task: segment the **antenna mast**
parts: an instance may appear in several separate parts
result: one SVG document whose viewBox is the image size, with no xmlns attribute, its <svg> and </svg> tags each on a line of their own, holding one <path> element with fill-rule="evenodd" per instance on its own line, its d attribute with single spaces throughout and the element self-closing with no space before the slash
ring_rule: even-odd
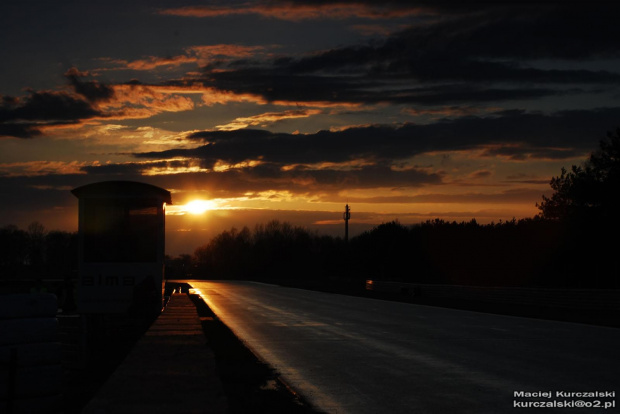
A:
<svg viewBox="0 0 620 414">
<path fill-rule="evenodd" d="M 345 211 L 343 214 L 343 218 L 345 222 L 345 242 L 348 242 L 348 222 L 351 217 L 349 205 L 347 203 L 345 207 Z"/>
</svg>

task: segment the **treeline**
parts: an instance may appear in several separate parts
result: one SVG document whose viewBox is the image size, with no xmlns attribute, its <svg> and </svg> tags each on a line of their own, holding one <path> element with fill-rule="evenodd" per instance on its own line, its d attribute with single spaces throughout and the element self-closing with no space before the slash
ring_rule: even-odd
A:
<svg viewBox="0 0 620 414">
<path fill-rule="evenodd" d="M 196 249 L 193 256 L 183 255 L 177 258 L 168 260 L 166 272 L 167 277 L 182 277 L 265 280 L 322 277 L 323 271 L 338 266 L 338 255 L 345 247 L 341 240 L 309 232 L 305 228 L 275 220 L 265 224 L 257 225 L 252 231 L 246 227 L 240 230 L 233 228 L 216 236 L 208 243 Z"/>
<path fill-rule="evenodd" d="M 227 230 L 196 250 L 195 255 L 169 261 L 170 273 L 185 276 L 190 268 L 193 277 L 293 280 L 335 278 L 351 281 L 374 279 L 421 283 L 498 286 L 592 288 L 620 288 L 619 239 L 620 225 L 620 133 L 619 128 L 614 134 L 610 132 L 585 162 L 568 170 L 562 168 L 561 175 L 551 179 L 550 185 L 554 193 L 537 204 L 540 213 L 532 218 L 480 225 L 474 220 L 458 223 L 438 219 L 411 226 L 404 226 L 396 221 L 385 223 L 346 242 L 341 239 L 317 235 L 302 228 L 275 221 L 256 227 L 252 232 L 248 228 Z"/>
<path fill-rule="evenodd" d="M 460 223 L 435 220 L 408 227 L 395 222 L 383 224 L 351 241 L 351 253 L 356 271 L 370 278 L 411 282 L 489 286 L 595 288 L 608 288 L 619 287 L 617 259 L 614 254 L 616 243 L 606 239 L 602 232 L 611 233 L 611 228 L 583 226 L 579 223 L 535 218 L 480 225 L 475 220 Z"/>
<path fill-rule="evenodd" d="M 474 220 L 458 223 L 438 219 L 410 226 L 403 225 L 396 221 L 385 223 L 352 239 L 347 244 L 343 239 L 320 235 L 284 222 L 274 221 L 258 226 L 251 232 L 246 226 L 241 230 L 232 229 L 223 232 L 179 262 L 179 258 L 169 261 L 168 275 L 199 278 L 296 281 L 334 279 L 355 282 L 372 279 L 422 283 L 490 286 L 610 288 L 619 287 L 615 244 L 601 236 L 601 227 L 594 228 L 578 223 L 535 218 L 480 225 Z"/>
<path fill-rule="evenodd" d="M 407 226 L 395 221 L 382 224 L 346 242 L 342 238 L 323 235 L 286 222 L 272 221 L 253 228 L 233 229 L 223 232 L 195 250 L 193 255 L 186 254 L 166 260 L 166 277 L 172 278 L 246 279 L 270 281 L 316 281 L 338 279 L 344 281 L 361 282 L 366 279 L 377 279 L 424 283 L 501 286 L 577 287 L 586 288 L 620 288 L 620 267 L 618 259 L 618 221 L 596 216 L 557 220 L 538 217 L 480 225 L 475 220 L 457 223 L 437 219 L 414 225 Z M 47 230 L 35 221 L 25 231 L 12 225 L 0 228 L 0 273 L 3 280 L 76 277 L 78 239 L 76 233 Z"/>
<path fill-rule="evenodd" d="M 63 279 L 69 277 L 74 278 L 77 274 L 78 248 L 78 238 L 76 233 L 61 231 L 47 231 L 44 226 L 37 222 L 32 222 L 25 231 L 14 225 L 5 226 L 0 228 L 0 271 L 1 279 L 6 280 L 32 279 L 39 278 L 52 278 Z"/>
</svg>

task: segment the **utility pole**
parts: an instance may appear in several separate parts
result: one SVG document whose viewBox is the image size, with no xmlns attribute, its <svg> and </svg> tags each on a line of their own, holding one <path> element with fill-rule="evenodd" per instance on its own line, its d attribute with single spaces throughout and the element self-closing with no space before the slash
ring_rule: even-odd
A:
<svg viewBox="0 0 620 414">
<path fill-rule="evenodd" d="M 351 216 L 350 211 L 349 205 L 347 203 L 345 207 L 345 211 L 343 214 L 343 218 L 345 222 L 345 242 L 348 242 L 348 222 Z"/>
</svg>

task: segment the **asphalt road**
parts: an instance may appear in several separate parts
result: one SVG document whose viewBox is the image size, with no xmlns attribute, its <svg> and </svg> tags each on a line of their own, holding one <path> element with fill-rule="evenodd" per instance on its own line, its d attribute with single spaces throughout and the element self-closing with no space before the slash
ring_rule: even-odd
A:
<svg viewBox="0 0 620 414">
<path fill-rule="evenodd" d="M 457 413 L 494 414 L 520 411 L 518 405 L 536 401 L 545 403 L 581 401 L 601 408 L 546 408 L 544 412 L 579 413 L 620 412 L 620 329 L 488 314 L 354 297 L 248 282 L 217 282 L 187 281 L 200 292 L 217 316 L 258 356 L 279 371 L 287 383 L 315 406 L 329 413 Z M 591 397 L 559 395 L 555 392 L 597 392 L 615 392 L 615 396 Z M 515 396 L 515 392 L 552 392 L 552 398 Z M 615 407 L 603 408 L 613 402 Z"/>
</svg>

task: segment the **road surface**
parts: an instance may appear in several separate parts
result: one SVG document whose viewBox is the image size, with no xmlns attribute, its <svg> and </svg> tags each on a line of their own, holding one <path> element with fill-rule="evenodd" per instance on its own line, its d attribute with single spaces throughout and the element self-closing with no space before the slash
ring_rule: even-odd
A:
<svg viewBox="0 0 620 414">
<path fill-rule="evenodd" d="M 533 402 L 549 404 L 600 404 L 600 408 L 547 408 L 542 411 L 570 413 L 620 412 L 620 329 L 480 313 L 331 294 L 250 282 L 216 282 L 188 281 L 200 293 L 217 316 L 258 356 L 277 370 L 288 384 L 316 407 L 328 413 L 393 413 L 499 413 L 512 412 Z M 609 392 L 594 397 L 566 394 L 571 392 Z M 528 398 L 528 392 L 546 393 Z"/>
</svg>

